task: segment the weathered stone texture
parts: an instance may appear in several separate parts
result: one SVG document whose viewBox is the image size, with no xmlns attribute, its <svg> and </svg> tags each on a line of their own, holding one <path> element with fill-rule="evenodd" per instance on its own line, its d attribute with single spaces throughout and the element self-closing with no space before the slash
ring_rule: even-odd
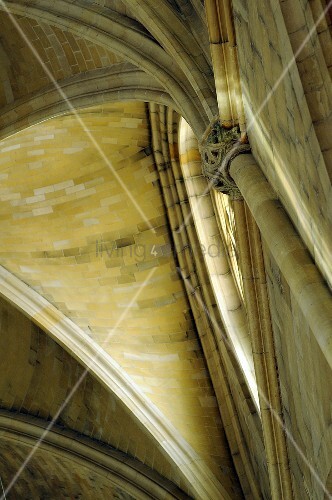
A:
<svg viewBox="0 0 332 500">
<path fill-rule="evenodd" d="M 332 284 L 331 263 L 326 260 L 326 249 L 332 247 L 332 234 L 330 230 L 332 218 L 331 208 L 332 190 L 327 168 L 312 122 L 304 89 L 293 54 L 284 20 L 279 4 L 267 0 L 251 3 L 234 0 L 234 6 L 242 86 L 249 138 L 253 153 L 264 173 L 275 190 L 325 278 Z"/>
<path fill-rule="evenodd" d="M 286 278 L 282 275 L 266 246 L 264 248 L 273 327 L 285 424 L 286 428 L 288 451 L 290 459 L 290 467 L 295 498 L 305 498 L 320 499 L 324 498 L 324 490 L 329 472 L 332 466 L 331 449 L 332 436 L 331 431 L 331 402 L 332 398 L 331 371 L 297 304 L 296 299 L 289 289 Z"/>
</svg>

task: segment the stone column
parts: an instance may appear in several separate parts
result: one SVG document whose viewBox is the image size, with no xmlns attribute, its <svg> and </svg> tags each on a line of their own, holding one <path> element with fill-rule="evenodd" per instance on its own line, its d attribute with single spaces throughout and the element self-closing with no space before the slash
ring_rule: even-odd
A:
<svg viewBox="0 0 332 500">
<path fill-rule="evenodd" d="M 201 151 L 203 163 L 203 172 L 210 180 L 215 189 L 229 195 L 233 201 L 240 264 L 242 275 L 245 305 L 251 340 L 256 377 L 258 388 L 265 448 L 267 459 L 272 499 L 293 499 L 288 461 L 287 450 L 282 418 L 280 390 L 278 380 L 273 335 L 270 316 L 265 273 L 259 230 L 254 219 L 244 201 L 241 191 L 230 173 L 234 161 L 240 162 L 247 157 L 251 157 L 249 144 L 240 142 L 240 132 L 238 127 L 226 129 L 217 121 L 210 127 L 205 135 L 201 144 Z"/>
<path fill-rule="evenodd" d="M 205 8 L 210 44 L 210 48 L 213 65 L 219 112 L 222 117 L 225 124 L 232 125 L 239 122 L 241 131 L 245 134 L 245 121 L 238 66 L 237 55 L 237 50 L 233 17 L 231 4 L 231 0 L 205 0 Z"/>
<path fill-rule="evenodd" d="M 331 294 L 325 281 L 313 261 L 305 245 L 296 231 L 282 205 L 252 155 L 248 154 L 236 157 L 231 163 L 228 169 L 228 173 L 235 182 L 247 203 L 252 214 L 261 232 L 262 237 L 285 278 L 305 317 L 313 334 L 330 366 L 332 366 L 332 317 Z"/>
</svg>

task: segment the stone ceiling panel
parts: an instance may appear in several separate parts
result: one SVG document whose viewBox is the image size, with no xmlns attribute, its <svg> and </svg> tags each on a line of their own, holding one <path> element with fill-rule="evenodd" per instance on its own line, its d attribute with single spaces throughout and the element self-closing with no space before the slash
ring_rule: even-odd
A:
<svg viewBox="0 0 332 500">
<path fill-rule="evenodd" d="M 224 483 L 230 482 L 229 471 L 232 466 L 214 394 L 195 327 L 182 283 L 170 248 L 171 244 L 163 200 L 158 185 L 158 177 L 150 147 L 150 133 L 144 103 L 120 103 L 86 110 L 81 116 L 85 125 L 103 150 L 103 159 L 73 116 L 61 117 L 26 130 L 2 142 L 0 157 L 1 172 L 0 215 L 3 239 L 0 263 L 39 292 L 88 333 L 122 366 L 146 395 L 156 404 Z M 104 158 L 112 162 L 106 166 Z"/>
<path fill-rule="evenodd" d="M 17 16 L 16 19 L 22 31 L 56 81 L 62 80 L 77 74 L 100 68 L 108 67 L 123 60 L 120 57 L 102 47 L 55 27 L 37 21 L 28 17 Z M 3 106 L 27 95 L 33 93 L 50 84 L 51 80 L 29 46 L 5 12 L 0 12 L 0 59 L 1 65 L 0 106 Z"/>
<path fill-rule="evenodd" d="M 170 479 L 177 479 L 177 472 L 174 466 L 165 458 L 152 438 L 142 429 L 115 395 L 111 394 L 88 373 L 84 376 L 84 368 L 38 327 L 2 299 L 0 299 L 0 408 L 10 411 L 12 415 L 18 414 L 29 415 L 50 423 L 68 397 L 67 403 L 54 423 L 63 428 L 72 430 L 80 434 L 109 445 L 113 448 L 126 453 Z M 13 451 L 13 459 L 18 469 L 20 465 Z M 72 388 L 81 380 L 75 392 L 71 395 Z M 22 457 L 21 464 L 28 455 L 29 450 Z"/>
<path fill-rule="evenodd" d="M 18 498 L 37 498 L 41 499 L 54 498 L 55 491 L 57 499 L 72 498 L 78 499 L 87 498 L 93 498 L 113 500 L 134 500 L 134 498 L 118 487 L 114 486 L 108 477 L 107 473 L 96 472 L 92 466 L 86 466 L 64 457 L 61 453 L 55 454 L 39 448 L 10 491 L 6 496 L 7 500 L 14 500 Z M 0 438 L 1 472 L 3 485 L 9 484 L 17 470 L 24 461 L 32 448 L 19 442 Z"/>
</svg>

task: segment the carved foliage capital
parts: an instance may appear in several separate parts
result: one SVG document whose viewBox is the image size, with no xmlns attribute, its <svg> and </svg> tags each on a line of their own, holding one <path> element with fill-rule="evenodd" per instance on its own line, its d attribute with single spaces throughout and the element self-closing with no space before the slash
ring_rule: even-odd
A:
<svg viewBox="0 0 332 500">
<path fill-rule="evenodd" d="M 236 184 L 230 175 L 229 170 L 231 162 L 238 154 L 250 152 L 250 148 L 249 144 L 240 141 L 240 131 L 238 125 L 231 128 L 224 127 L 218 119 L 208 130 L 201 142 L 200 149 L 203 167 L 203 173 L 212 183 L 215 189 L 229 195 L 234 200 L 243 198 Z"/>
</svg>

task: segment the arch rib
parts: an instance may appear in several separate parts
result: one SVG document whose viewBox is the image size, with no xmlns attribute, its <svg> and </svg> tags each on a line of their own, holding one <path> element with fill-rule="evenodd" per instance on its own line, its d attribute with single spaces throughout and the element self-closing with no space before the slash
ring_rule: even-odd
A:
<svg viewBox="0 0 332 500">
<path fill-rule="evenodd" d="M 162 450 L 176 466 L 189 489 L 197 499 L 208 500 L 232 500 L 225 489 L 198 455 L 160 411 L 138 388 L 131 379 L 110 355 L 106 353 L 103 349 L 68 318 L 31 288 L 1 266 L 0 271 L 0 295 L 7 300 L 46 332 L 86 368 L 103 386 L 112 391 L 156 441 Z M 92 358 L 99 361 L 91 364 Z"/>
<path fill-rule="evenodd" d="M 61 89 L 75 109 L 80 109 L 112 102 L 134 100 L 160 103 L 175 108 L 175 104 L 173 100 L 153 78 L 142 71 L 124 62 L 111 67 L 91 71 L 58 82 Z M 53 117 L 61 115 L 71 111 L 67 104 L 60 95 L 58 89 L 50 85 L 31 96 L 30 94 L 5 107 L 0 116 L 0 140 L 19 131 Z"/>
<path fill-rule="evenodd" d="M 50 2 L 46 0 L 23 0 L 16 2 L 8 1 L 0 3 L 0 9 L 16 15 L 27 16 L 71 32 L 78 36 L 88 40 L 116 53 L 128 61 L 141 68 L 149 74 L 154 76 L 172 97 L 177 107 L 199 137 L 203 134 L 210 121 L 192 86 L 173 58 L 157 43 L 148 36 L 139 31 L 136 24 L 128 18 L 123 19 L 111 11 L 108 17 L 66 1 L 62 0 L 55 2 Z"/>
</svg>

